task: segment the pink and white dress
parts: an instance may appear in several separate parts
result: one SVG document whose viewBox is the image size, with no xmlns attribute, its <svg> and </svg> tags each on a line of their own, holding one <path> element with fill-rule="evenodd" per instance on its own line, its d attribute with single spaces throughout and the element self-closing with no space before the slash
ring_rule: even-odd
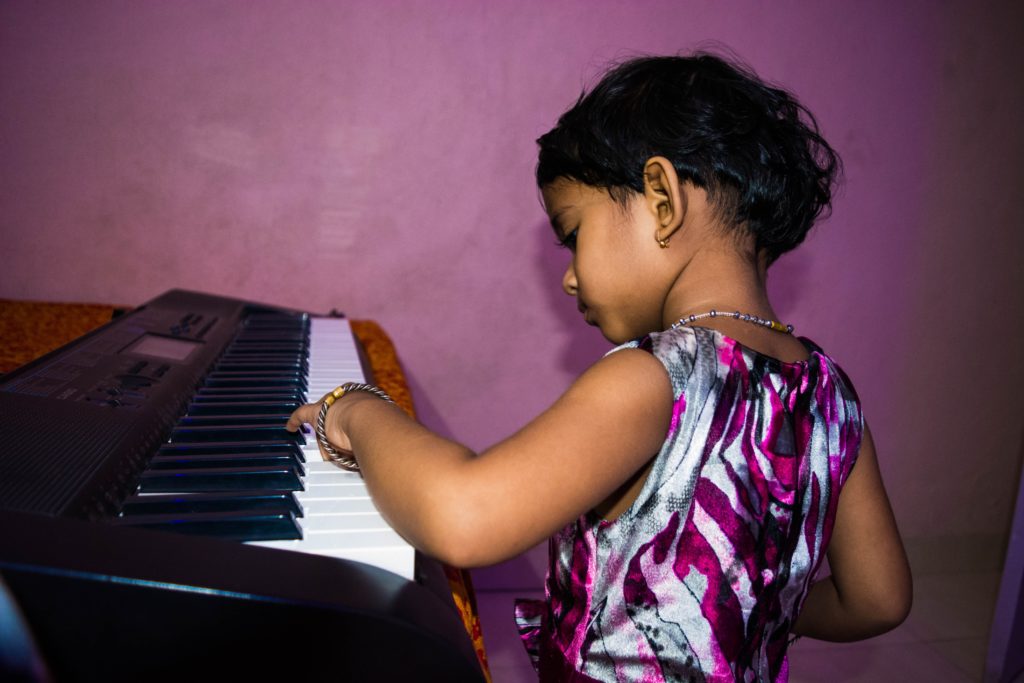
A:
<svg viewBox="0 0 1024 683">
<path fill-rule="evenodd" d="M 787 681 L 786 653 L 790 631 L 826 549 L 834 523 L 839 493 L 855 462 L 864 426 L 858 396 L 843 371 L 810 340 L 801 339 L 811 352 L 808 361 L 785 363 L 755 352 L 716 331 L 696 326 L 653 334 L 618 348 L 646 348 L 666 366 L 673 387 L 674 409 L 669 432 L 643 488 L 631 507 L 614 521 L 604 521 L 591 511 L 551 538 L 545 601 L 517 601 L 516 616 L 521 635 L 543 681 Z"/>
</svg>

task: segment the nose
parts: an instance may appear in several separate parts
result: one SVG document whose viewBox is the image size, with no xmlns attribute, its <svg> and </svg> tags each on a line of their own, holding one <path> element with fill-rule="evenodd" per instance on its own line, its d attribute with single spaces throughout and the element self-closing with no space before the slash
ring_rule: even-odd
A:
<svg viewBox="0 0 1024 683">
<path fill-rule="evenodd" d="M 563 276 L 562 284 L 564 292 L 571 296 L 576 296 L 578 287 L 576 276 L 573 263 L 570 263 Z"/>
</svg>

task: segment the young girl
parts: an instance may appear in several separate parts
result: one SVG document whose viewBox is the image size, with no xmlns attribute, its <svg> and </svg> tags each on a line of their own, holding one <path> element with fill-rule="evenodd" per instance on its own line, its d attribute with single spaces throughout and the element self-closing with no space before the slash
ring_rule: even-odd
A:
<svg viewBox="0 0 1024 683">
<path fill-rule="evenodd" d="M 572 255 L 561 285 L 576 300 L 583 319 L 619 346 L 583 374 L 554 405 L 506 440 L 478 455 L 427 430 L 366 386 L 348 387 L 294 412 L 288 428 L 316 422 L 326 457 L 358 465 L 382 514 L 412 545 L 454 566 L 475 567 L 503 561 L 551 537 L 546 602 L 517 604 L 517 621 L 543 681 L 786 681 L 786 649 L 794 634 L 832 640 L 855 640 L 884 632 L 904 620 L 912 597 L 909 571 L 856 393 L 842 370 L 820 348 L 779 321 L 766 294 L 766 270 L 781 254 L 798 246 L 829 201 L 839 159 L 818 133 L 813 117 L 789 94 L 712 55 L 690 57 L 640 58 L 616 67 L 541 139 L 537 181 L 558 240 Z M 813 582 L 827 548 L 831 576 Z"/>
</svg>

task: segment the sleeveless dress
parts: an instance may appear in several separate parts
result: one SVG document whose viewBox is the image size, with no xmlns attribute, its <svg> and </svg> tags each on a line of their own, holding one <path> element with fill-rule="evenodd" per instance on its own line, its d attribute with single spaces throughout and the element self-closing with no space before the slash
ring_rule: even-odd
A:
<svg viewBox="0 0 1024 683">
<path fill-rule="evenodd" d="M 800 339 L 811 353 L 807 361 L 785 363 L 758 353 L 712 329 L 683 327 L 650 335 L 617 348 L 647 349 L 665 365 L 672 383 L 674 406 L 668 435 L 636 500 L 618 519 L 606 522 L 590 511 L 550 539 L 545 601 L 516 601 L 516 617 L 520 633 L 542 681 L 772 681 L 788 681 L 787 649 L 790 631 L 826 549 L 834 523 L 839 493 L 855 462 L 864 426 L 857 394 L 842 370 L 811 341 Z"/>
</svg>

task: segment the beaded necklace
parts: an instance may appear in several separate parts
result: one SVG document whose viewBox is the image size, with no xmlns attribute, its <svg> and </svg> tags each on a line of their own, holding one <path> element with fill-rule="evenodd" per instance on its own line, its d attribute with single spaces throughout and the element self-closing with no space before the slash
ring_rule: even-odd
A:
<svg viewBox="0 0 1024 683">
<path fill-rule="evenodd" d="M 719 316 L 728 317 L 746 322 L 759 325 L 775 331 L 791 334 L 794 329 L 792 325 L 786 325 L 779 322 L 767 319 L 751 314 L 744 314 L 737 311 L 733 313 L 723 313 L 713 309 L 708 312 L 684 316 L 671 325 L 670 329 L 674 330 L 682 326 L 688 325 L 702 319 L 709 318 L 714 318 Z"/>
</svg>

